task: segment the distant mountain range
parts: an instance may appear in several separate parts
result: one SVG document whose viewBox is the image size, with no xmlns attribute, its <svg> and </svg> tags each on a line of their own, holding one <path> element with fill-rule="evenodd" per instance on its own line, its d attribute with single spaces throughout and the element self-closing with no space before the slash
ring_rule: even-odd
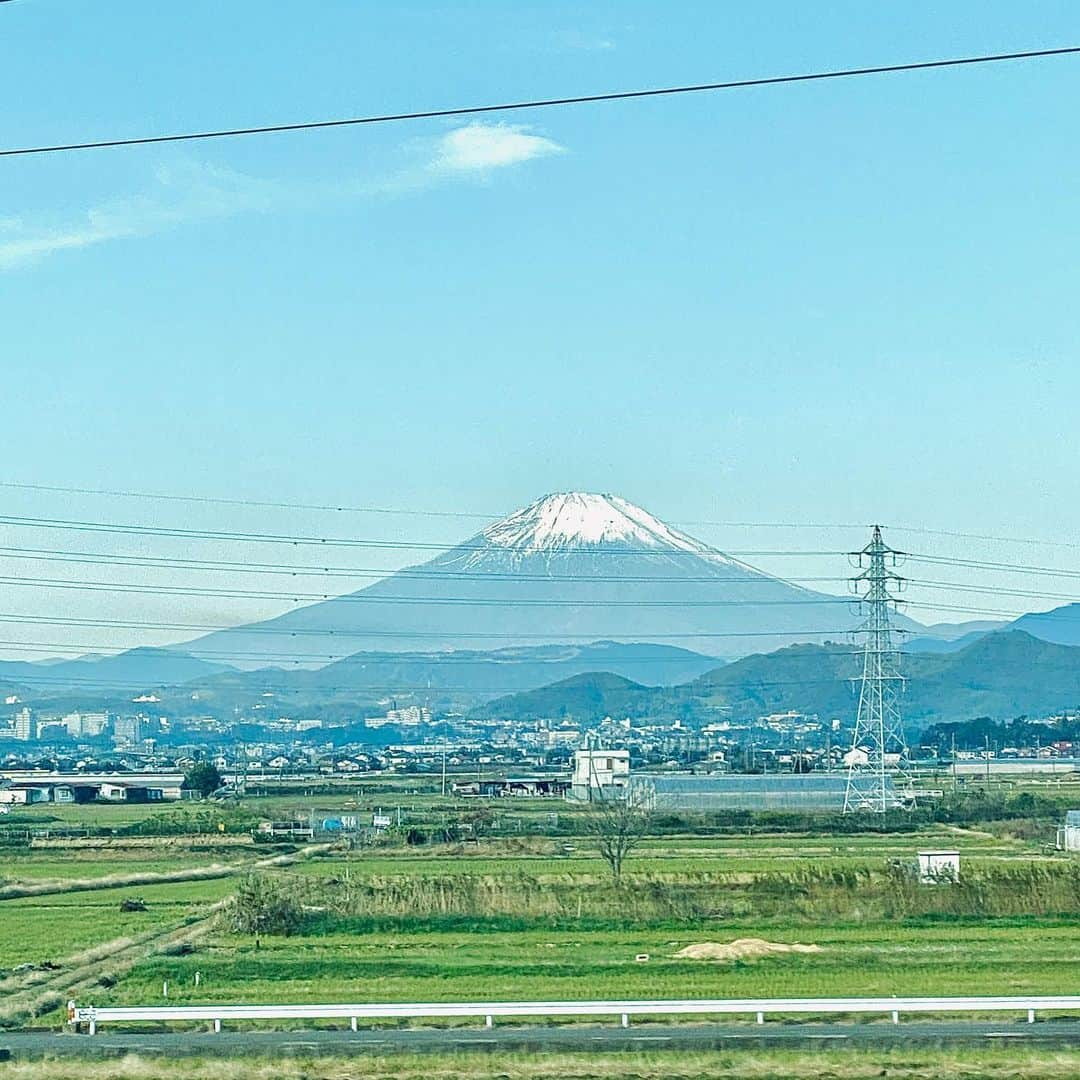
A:
<svg viewBox="0 0 1080 1080">
<path fill-rule="evenodd" d="M 137 692 L 153 692 L 156 710 L 185 713 L 192 707 L 223 716 L 308 712 L 333 720 L 380 714 L 391 704 L 419 703 L 471 716 L 515 720 L 571 717 L 586 724 L 607 717 L 740 721 L 792 709 L 850 723 L 855 713 L 859 654 L 850 644 L 796 645 L 722 664 L 714 658 L 664 644 L 599 642 L 583 645 L 557 645 L 443 653 L 362 653 L 319 669 L 237 671 L 167 650 L 137 650 L 114 657 L 36 665 L 19 662 L 0 664 L 0 686 L 24 700 L 60 708 L 124 708 Z M 1039 716 L 1080 706 L 1080 647 L 1055 644 L 1012 629 L 983 635 L 952 652 L 907 653 L 902 664 L 907 686 L 902 711 L 913 728 L 985 716 L 1004 721 L 1020 715 Z"/>
<path fill-rule="evenodd" d="M 73 707 L 120 706 L 147 691 L 160 698 L 163 708 L 189 709 L 192 700 L 229 716 L 256 708 L 321 709 L 328 715 L 356 715 L 393 700 L 420 701 L 453 711 L 507 709 L 509 715 L 643 715 L 656 708 L 710 718 L 796 709 L 836 716 L 852 711 L 848 678 L 854 674 L 849 632 L 861 622 L 848 597 L 823 594 L 767 574 L 660 521 L 643 509 L 613 495 L 563 493 L 543 498 L 421 565 L 402 570 L 357 592 L 298 609 L 271 620 L 223 630 L 182 645 L 66 660 L 0 662 L 0 685 L 21 698 L 70 702 Z M 907 632 L 908 715 L 917 718 L 980 710 L 1000 716 L 1069 704 L 1072 657 L 1016 643 L 1033 639 L 1059 646 L 1080 646 L 1079 603 L 1004 624 L 984 621 L 924 626 L 897 614 L 894 625 Z M 1023 667 L 1028 660 L 1054 669 L 1050 682 Z"/>
<path fill-rule="evenodd" d="M 358 707 L 373 714 L 375 705 L 421 703 L 460 712 L 480 701 L 587 672 L 609 670 L 656 685 L 676 685 L 717 667 L 717 660 L 669 645 L 599 642 L 586 645 L 556 645 L 512 648 L 489 652 L 457 651 L 450 653 L 361 653 L 317 670 L 230 672 L 190 684 L 183 690 L 196 690 L 203 707 L 247 711 L 266 706 L 273 697 L 281 710 L 317 710 L 328 717 L 355 715 Z"/>
<path fill-rule="evenodd" d="M 1010 625 L 1016 628 L 1043 640 L 1059 644 L 1080 646 L 1080 604 L 1073 603 L 1042 613 L 1025 614 Z"/>
<path fill-rule="evenodd" d="M 164 685 L 179 685 L 197 679 L 210 677 L 230 670 L 228 665 L 210 662 L 173 649 L 143 647 L 107 656 L 84 656 L 76 659 L 35 662 L 17 661 L 0 661 L 0 683 L 43 689 L 75 689 L 82 687 L 90 697 L 95 693 L 124 692 Z"/>
<path fill-rule="evenodd" d="M 608 673 L 576 676 L 550 686 L 488 702 L 477 710 L 484 716 L 511 719 L 572 717 L 586 723 L 607 717 L 681 717 L 689 719 L 746 721 L 762 715 L 795 710 L 851 722 L 856 708 L 855 683 L 860 668 L 857 651 L 842 645 L 795 645 L 769 654 L 746 657 L 674 688 L 651 688 Z M 1080 705 L 1080 649 L 1041 641 L 1021 631 L 1012 630 L 985 635 L 958 651 L 944 654 L 911 654 L 905 658 L 906 691 L 902 704 L 905 719 L 914 726 L 986 716 L 998 720 L 1024 715 L 1039 716 Z"/>
<path fill-rule="evenodd" d="M 241 671 L 165 650 L 142 649 L 94 661 L 75 661 L 50 664 L 0 663 L 0 683 L 37 698 L 82 696 L 88 702 L 98 698 L 112 700 L 139 690 L 153 690 L 163 706 L 186 704 L 197 694 L 200 707 L 226 712 L 264 708 L 276 697 L 282 709 L 367 706 L 386 699 L 419 700 L 464 706 L 507 693 L 550 683 L 576 674 L 605 670 L 653 685 L 676 685 L 718 667 L 719 660 L 673 646 L 644 643 L 597 642 L 588 644 L 525 646 L 489 651 L 359 653 L 316 670 L 265 668 L 254 671 Z"/>
<path fill-rule="evenodd" d="M 547 496 L 423 564 L 396 573 L 354 593 L 304 607 L 270 620 L 220 631 L 182 646 L 185 652 L 208 659 L 243 656 L 242 668 L 265 666 L 286 640 L 290 651 L 314 664 L 357 651 L 410 652 L 455 649 L 479 650 L 551 642 L 582 644 L 597 641 L 665 643 L 714 657 L 735 657 L 799 642 L 841 638 L 859 621 L 848 597 L 819 593 L 766 574 L 667 525 L 641 508 L 613 495 L 566 493 Z M 898 615 L 898 624 L 925 633 L 922 626 Z"/>
</svg>

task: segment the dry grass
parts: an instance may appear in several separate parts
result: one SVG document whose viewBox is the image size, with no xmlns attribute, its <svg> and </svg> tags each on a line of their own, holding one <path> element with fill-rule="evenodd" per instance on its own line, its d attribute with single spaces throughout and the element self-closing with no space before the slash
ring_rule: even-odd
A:
<svg viewBox="0 0 1080 1080">
<path fill-rule="evenodd" d="M 173 871 L 107 875 L 102 877 L 83 879 L 76 878 L 56 879 L 0 887 L 0 901 L 77 892 L 104 890 L 125 887 L 220 879 L 236 873 L 240 867 L 216 863 L 206 866 Z"/>
<path fill-rule="evenodd" d="M 674 954 L 676 958 L 697 959 L 724 962 L 754 960 L 773 955 L 789 953 L 816 953 L 822 950 L 816 945 L 776 943 L 759 938 L 741 938 L 728 943 L 707 942 L 688 945 Z"/>
<path fill-rule="evenodd" d="M 269 869 L 289 866 L 330 849 L 331 845 L 317 844 L 307 846 L 294 852 L 266 857 L 255 861 L 247 860 L 229 864 L 218 863 L 169 871 L 152 871 L 129 874 L 114 874 L 93 878 L 74 878 L 52 879 L 0 886 L 0 901 L 76 892 L 106 890 L 117 888 L 220 879 L 251 869 Z"/>
<path fill-rule="evenodd" d="M 871 1080 L 1013 1080 L 1074 1080 L 1080 1073 L 1080 1051 L 1042 1052 L 997 1048 L 973 1052 L 931 1050 L 784 1052 L 724 1052 L 593 1054 L 559 1053 L 531 1055 L 504 1053 L 332 1057 L 153 1060 L 132 1056 L 110 1061 L 89 1061 L 70 1058 L 10 1063 L 4 1070 L 5 1080 L 68 1080 L 77 1073 L 81 1080 L 210 1080 L 414 1080 L 682 1080 Z"/>
</svg>

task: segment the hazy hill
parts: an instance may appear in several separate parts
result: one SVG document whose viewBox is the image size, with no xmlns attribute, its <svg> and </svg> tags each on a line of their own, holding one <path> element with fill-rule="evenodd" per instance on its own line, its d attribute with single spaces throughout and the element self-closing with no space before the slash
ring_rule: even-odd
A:
<svg viewBox="0 0 1080 1080">
<path fill-rule="evenodd" d="M 482 711 L 491 716 L 567 718 L 594 721 L 609 716 L 616 717 L 648 715 L 656 700 L 654 690 L 610 672 L 595 672 L 573 676 L 547 687 L 521 693 L 510 699 L 513 703 L 512 712 L 496 703 Z"/>
<path fill-rule="evenodd" d="M 1065 605 L 1044 613 L 1033 613 L 1022 616 L 1012 623 L 1011 627 L 1046 641 L 1065 645 L 1080 646 L 1080 603 Z"/>
<path fill-rule="evenodd" d="M 81 690 L 88 699 L 96 694 L 105 696 L 117 691 L 138 690 L 164 685 L 174 685 L 212 676 L 230 670 L 228 665 L 194 657 L 181 651 L 171 649 L 144 647 L 109 656 L 89 656 L 76 659 L 36 663 L 21 661 L 0 661 L 0 681 L 44 692 L 60 692 L 66 689 Z"/>
<path fill-rule="evenodd" d="M 380 700 L 468 706 L 509 692 L 528 690 L 584 673 L 605 670 L 650 685 L 672 685 L 682 683 L 716 667 L 716 659 L 671 646 L 642 643 L 595 642 L 584 645 L 550 645 L 476 651 L 394 653 L 362 652 L 317 670 L 263 669 L 245 672 L 232 671 L 186 685 L 184 691 L 198 690 L 201 702 L 209 706 L 249 708 L 268 703 L 267 693 L 279 698 L 284 708 L 323 708 L 332 702 L 343 707 L 349 702 L 368 707 Z"/>
<path fill-rule="evenodd" d="M 717 659 L 672 646 L 646 643 L 620 643 L 607 641 L 576 645 L 523 646 L 483 652 L 465 650 L 419 653 L 359 653 L 298 678 L 310 687 L 349 685 L 359 688 L 413 688 L 429 686 L 458 689 L 486 697 L 516 689 L 529 689 L 585 672 L 608 671 L 648 685 L 671 685 L 683 683 L 717 666 Z"/>
<path fill-rule="evenodd" d="M 746 657 L 676 688 L 652 688 L 628 695 L 626 686 L 594 682 L 586 698 L 577 686 L 549 686 L 528 695 L 515 695 L 488 703 L 483 713 L 509 718 L 556 717 L 568 712 L 583 720 L 598 720 L 605 715 L 638 717 L 689 716 L 704 719 L 748 720 L 765 714 L 794 710 L 853 721 L 857 705 L 855 681 L 860 671 L 859 654 L 850 645 L 795 645 L 772 653 Z M 1023 632 L 1011 630 L 987 635 L 955 653 L 905 655 L 903 669 L 907 682 L 902 706 L 906 720 L 917 727 L 936 722 L 952 722 L 983 716 L 1001 720 L 1024 714 L 1037 716 L 1080 705 L 1080 649 L 1041 641 Z"/>
</svg>

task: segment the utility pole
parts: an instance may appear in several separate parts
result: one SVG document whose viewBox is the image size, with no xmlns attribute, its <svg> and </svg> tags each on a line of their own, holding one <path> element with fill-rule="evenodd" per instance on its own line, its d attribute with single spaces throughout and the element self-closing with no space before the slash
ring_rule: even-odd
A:
<svg viewBox="0 0 1080 1080">
<path fill-rule="evenodd" d="M 447 763 L 446 754 L 446 745 L 444 740 L 442 751 L 441 787 L 441 793 L 442 797 L 446 797 L 446 782 L 447 778 L 446 767 Z"/>
<path fill-rule="evenodd" d="M 862 672 L 857 716 L 852 748 L 866 750 L 868 761 L 860 766 L 853 758 L 848 770 L 843 812 L 871 811 L 880 813 L 904 805 L 904 797 L 898 790 L 898 785 L 911 786 L 907 766 L 908 753 L 899 703 L 904 681 L 899 671 L 899 654 L 893 643 L 889 609 L 904 581 L 894 570 L 899 553 L 884 544 L 880 526 L 874 525 L 870 543 L 861 551 L 852 554 L 860 571 L 853 579 L 853 589 L 866 613 L 865 621 L 856 633 L 864 639 Z M 887 768 L 887 754 L 898 754 L 898 768 Z"/>
<path fill-rule="evenodd" d="M 234 789 L 238 798 L 246 797 L 247 792 L 248 770 L 248 759 L 246 743 L 240 740 L 235 746 Z"/>
</svg>

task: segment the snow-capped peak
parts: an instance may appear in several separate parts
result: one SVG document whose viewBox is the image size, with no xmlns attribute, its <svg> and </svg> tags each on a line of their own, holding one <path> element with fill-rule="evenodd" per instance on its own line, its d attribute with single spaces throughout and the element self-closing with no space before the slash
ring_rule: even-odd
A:
<svg viewBox="0 0 1080 1080">
<path fill-rule="evenodd" d="M 689 536 L 669 527 L 643 509 L 621 498 L 608 494 L 570 492 L 549 495 L 484 530 L 482 536 L 488 543 L 522 554 L 559 551 L 574 548 L 613 544 L 646 549 L 673 549 L 698 555 L 718 557 L 719 553 Z"/>
</svg>

